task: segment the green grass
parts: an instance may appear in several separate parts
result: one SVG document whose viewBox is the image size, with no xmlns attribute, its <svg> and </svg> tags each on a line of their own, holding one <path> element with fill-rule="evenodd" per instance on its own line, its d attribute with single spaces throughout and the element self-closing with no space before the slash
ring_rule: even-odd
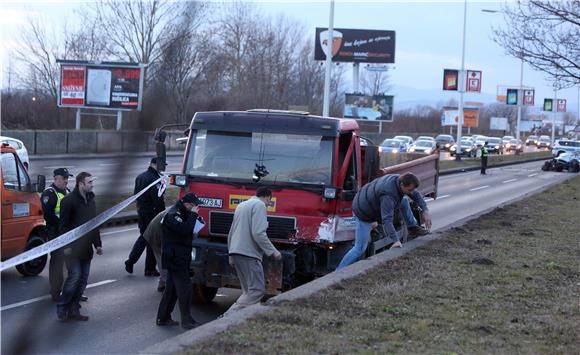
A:
<svg viewBox="0 0 580 355">
<path fill-rule="evenodd" d="M 580 175 L 544 192 L 494 211 L 462 226 L 448 231 L 443 238 L 413 251 L 398 259 L 385 262 L 363 275 L 342 282 L 307 298 L 275 305 L 273 309 L 190 347 L 183 353 L 190 354 L 349 354 L 353 353 L 364 354 L 484 354 L 491 353 L 514 354 L 574 354 L 580 349 L 580 243 L 578 231 L 580 190 Z"/>
<path fill-rule="evenodd" d="M 523 153 L 518 155 L 511 154 L 507 155 L 490 155 L 488 159 L 488 168 L 499 163 L 522 161 L 533 159 L 542 158 L 551 158 L 551 151 L 540 151 L 536 152 Z M 440 160 L 440 171 L 450 170 L 475 166 L 481 166 L 480 158 L 463 158 L 463 156 L 461 161 L 451 160 Z"/>
</svg>

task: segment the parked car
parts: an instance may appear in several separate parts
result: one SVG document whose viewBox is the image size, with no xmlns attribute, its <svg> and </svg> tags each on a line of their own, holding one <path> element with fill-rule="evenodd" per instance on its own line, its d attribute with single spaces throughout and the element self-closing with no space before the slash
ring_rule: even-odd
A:
<svg viewBox="0 0 580 355">
<path fill-rule="evenodd" d="M 436 143 L 438 143 L 441 150 L 445 150 L 449 151 L 450 149 L 455 143 L 454 137 L 450 135 L 440 134 L 435 139 Z"/>
<path fill-rule="evenodd" d="M 498 137 L 487 137 L 488 147 L 488 152 L 491 153 L 499 154 L 503 154 L 504 150 L 503 146 L 502 139 Z"/>
<path fill-rule="evenodd" d="M 0 144 L 7 144 L 11 147 L 15 149 L 18 156 L 20 160 L 28 171 L 29 165 L 29 157 L 28 152 L 24 144 L 21 140 L 14 138 L 4 136 L 0 136 Z"/>
<path fill-rule="evenodd" d="M 478 149 L 474 142 L 471 138 L 463 139 L 462 137 L 461 144 L 461 151 L 459 155 L 462 156 L 475 157 L 477 153 L 477 149 Z M 454 144 L 450 149 L 450 155 L 455 157 L 457 149 L 457 144 Z"/>
<path fill-rule="evenodd" d="M 507 135 L 502 137 L 502 143 L 504 146 L 508 144 L 513 139 L 517 139 L 513 136 Z"/>
<path fill-rule="evenodd" d="M 505 145 L 505 149 L 509 152 L 511 151 L 515 151 L 517 153 L 523 152 L 523 144 L 521 140 L 517 139 L 512 139 Z"/>
<path fill-rule="evenodd" d="M 436 144 L 435 140 L 416 140 L 409 150 L 410 153 L 418 153 L 431 154 L 435 152 L 436 150 Z"/>
<path fill-rule="evenodd" d="M 574 140 L 560 139 L 556 140 L 552 149 L 552 153 L 554 156 L 558 156 L 563 153 L 568 152 L 575 152 L 580 151 L 580 141 Z"/>
<path fill-rule="evenodd" d="M 539 137 L 537 145 L 538 148 L 550 148 L 552 144 L 551 143 L 551 139 L 550 137 L 546 135 L 543 135 Z"/>
<path fill-rule="evenodd" d="M 564 152 L 558 156 L 548 161 L 546 161 L 542 167 L 542 171 L 547 171 L 554 170 L 559 172 L 565 170 L 576 173 L 580 171 L 580 152 Z"/>
<path fill-rule="evenodd" d="M 534 135 L 529 135 L 525 142 L 526 146 L 533 145 L 537 145 L 538 140 L 538 136 Z"/>
<path fill-rule="evenodd" d="M 414 141 L 412 137 L 408 136 L 403 136 L 399 135 L 392 138 L 395 139 L 400 140 L 404 142 L 404 150 L 405 152 L 409 150 Z"/>
<path fill-rule="evenodd" d="M 381 144 L 378 149 L 379 149 L 379 152 L 390 153 L 396 153 L 405 152 L 404 142 L 400 140 L 396 139 L 385 139 Z"/>
</svg>

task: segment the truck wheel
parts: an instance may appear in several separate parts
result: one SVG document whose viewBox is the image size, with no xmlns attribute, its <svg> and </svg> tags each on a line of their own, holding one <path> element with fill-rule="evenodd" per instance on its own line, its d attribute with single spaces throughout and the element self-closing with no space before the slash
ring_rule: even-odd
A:
<svg viewBox="0 0 580 355">
<path fill-rule="evenodd" d="M 212 302 L 215 297 L 217 293 L 218 288 L 214 287 L 210 287 L 200 284 L 192 284 L 192 302 L 198 304 L 204 304 Z"/>
<path fill-rule="evenodd" d="M 24 276 L 35 276 L 41 273 L 46 265 L 48 257 L 46 254 L 42 256 L 34 259 L 22 264 L 16 266 L 17 271 Z M 43 239 L 33 234 L 28 240 L 26 250 L 29 250 L 38 246 L 46 242 Z"/>
</svg>

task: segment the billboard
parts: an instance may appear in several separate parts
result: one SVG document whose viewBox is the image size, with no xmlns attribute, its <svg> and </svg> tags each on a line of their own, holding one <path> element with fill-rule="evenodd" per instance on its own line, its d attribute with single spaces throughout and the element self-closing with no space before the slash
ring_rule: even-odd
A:
<svg viewBox="0 0 580 355">
<path fill-rule="evenodd" d="M 524 90 L 523 93 L 523 99 L 524 103 L 523 104 L 527 106 L 533 106 L 535 101 L 535 90 Z"/>
<path fill-rule="evenodd" d="M 457 126 L 459 118 L 458 116 L 459 112 L 457 107 L 444 107 L 443 112 L 441 116 L 441 126 Z M 464 108 L 463 111 L 464 115 L 463 120 L 462 127 L 478 127 L 479 108 Z"/>
<path fill-rule="evenodd" d="M 481 92 L 481 85 L 482 73 L 481 71 L 467 70 L 466 81 L 466 92 Z"/>
<path fill-rule="evenodd" d="M 393 105 L 394 97 L 386 95 L 376 95 L 372 96 L 361 94 L 351 94 L 347 93 L 345 96 L 345 104 L 343 114 L 344 118 L 350 118 L 387 121 L 393 122 Z"/>
<path fill-rule="evenodd" d="M 544 99 L 543 111 L 551 112 L 553 109 L 553 99 Z"/>
<path fill-rule="evenodd" d="M 508 129 L 508 119 L 504 117 L 491 117 L 490 120 L 490 129 L 493 130 L 500 130 L 507 131 Z"/>
<path fill-rule="evenodd" d="M 375 30 L 345 29 L 334 28 L 332 39 L 332 47 L 327 44 L 329 32 L 327 28 L 316 28 L 315 37 L 315 60 L 326 60 L 326 53 L 330 50 L 332 56 L 332 60 L 336 62 L 356 62 L 379 63 L 395 63 L 395 31 Z"/>
<path fill-rule="evenodd" d="M 58 91 L 58 107 L 91 108 L 118 110 L 140 110 L 142 102 L 142 93 L 144 74 L 144 66 L 130 63 L 106 63 L 98 64 L 86 62 L 60 61 L 60 77 Z"/>
<path fill-rule="evenodd" d="M 557 112 L 566 112 L 566 100 L 564 99 L 558 99 L 557 102 Z"/>
<path fill-rule="evenodd" d="M 443 90 L 453 91 L 457 91 L 458 89 L 459 75 L 459 71 L 454 69 L 444 69 L 444 73 Z"/>
<path fill-rule="evenodd" d="M 509 105 L 518 105 L 518 89 L 507 89 L 506 100 L 506 104 Z"/>
</svg>

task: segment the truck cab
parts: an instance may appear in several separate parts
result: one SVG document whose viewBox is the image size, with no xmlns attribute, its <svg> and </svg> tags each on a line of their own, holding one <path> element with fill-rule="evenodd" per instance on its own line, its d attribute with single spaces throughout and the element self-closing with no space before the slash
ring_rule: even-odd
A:
<svg viewBox="0 0 580 355">
<path fill-rule="evenodd" d="M 39 176 L 37 183 L 32 183 L 25 167 L 16 153 L 15 149 L 6 144 L 1 145 L 1 160 L 0 187 L 2 208 L 1 213 L 1 253 L 3 261 L 44 243 L 45 239 L 44 232 L 44 221 L 39 192 L 43 191 L 45 183 L 44 176 Z M 45 255 L 15 267 L 23 276 L 34 276 L 42 272 L 46 264 L 47 256 Z"/>
<path fill-rule="evenodd" d="M 196 112 L 189 128 L 189 136 L 181 174 L 174 175 L 170 181 L 182 188 L 181 195 L 191 191 L 196 193 L 203 202 L 200 213 L 207 225 L 193 242 L 192 279 L 195 302 L 210 302 L 219 287 L 240 287 L 235 271 L 228 264 L 227 238 L 237 204 L 253 196 L 258 186 L 268 186 L 273 192 L 273 198 L 268 208 L 268 236 L 284 257 L 281 263 L 264 258 L 266 293 L 272 295 L 334 270 L 354 240 L 354 220 L 352 212 L 352 200 L 363 184 L 383 173 L 379 168 L 378 150 L 377 146 L 361 146 L 359 126 L 355 120 L 320 117 L 304 113 L 263 110 L 252 110 L 243 112 Z"/>
</svg>

